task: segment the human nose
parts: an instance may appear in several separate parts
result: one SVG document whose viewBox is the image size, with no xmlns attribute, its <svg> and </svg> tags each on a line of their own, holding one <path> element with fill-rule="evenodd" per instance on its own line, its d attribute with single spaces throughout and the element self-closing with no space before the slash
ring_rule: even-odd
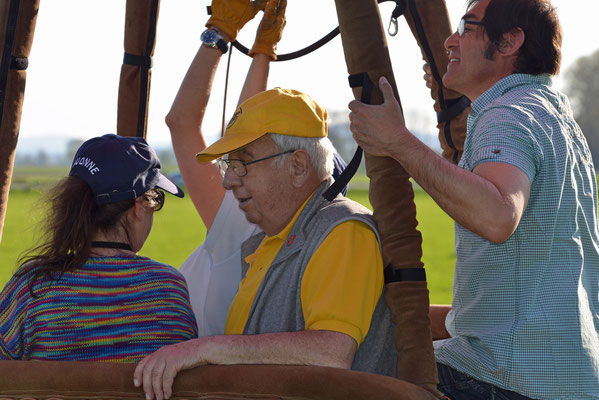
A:
<svg viewBox="0 0 599 400">
<path fill-rule="evenodd" d="M 457 39 L 459 36 L 457 31 L 456 31 L 445 40 L 444 45 L 445 49 L 448 51 L 452 49 L 453 48 L 457 47 Z"/>
<path fill-rule="evenodd" d="M 225 171 L 223 178 L 222 184 L 224 188 L 224 189 L 229 190 L 233 189 L 234 187 L 239 185 L 240 183 L 240 179 L 237 175 L 233 170 L 235 168 L 227 168 Z"/>
</svg>

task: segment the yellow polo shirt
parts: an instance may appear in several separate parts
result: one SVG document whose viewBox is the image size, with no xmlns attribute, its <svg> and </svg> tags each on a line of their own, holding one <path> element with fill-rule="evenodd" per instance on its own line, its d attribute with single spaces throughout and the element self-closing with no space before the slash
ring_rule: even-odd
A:
<svg viewBox="0 0 599 400">
<path fill-rule="evenodd" d="M 344 333 L 354 338 L 359 346 L 367 335 L 373 313 L 382 291 L 384 283 L 382 260 L 376 235 L 368 225 L 359 221 L 346 221 L 335 227 L 329 234 L 314 253 L 305 270 L 301 286 L 301 301 L 306 330 L 330 330 Z M 225 329 L 225 334 L 242 334 L 258 289 L 267 271 L 279 251 L 286 242 L 292 228 L 307 202 L 307 199 L 294 216 L 290 223 L 278 234 L 271 237 L 266 236 L 255 252 L 245 258 L 249 268 L 229 309 Z"/>
</svg>

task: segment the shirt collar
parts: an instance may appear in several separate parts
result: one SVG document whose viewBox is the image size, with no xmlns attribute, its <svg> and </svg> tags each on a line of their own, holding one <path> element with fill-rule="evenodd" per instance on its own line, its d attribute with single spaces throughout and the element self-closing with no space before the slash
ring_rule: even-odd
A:
<svg viewBox="0 0 599 400">
<path fill-rule="evenodd" d="M 515 73 L 503 78 L 497 82 L 474 101 L 472 103 L 472 107 L 470 115 L 472 117 L 476 116 L 479 112 L 495 99 L 504 95 L 511 90 L 516 87 L 526 84 L 551 86 L 552 82 L 550 75 L 545 74 L 535 75 Z"/>
</svg>

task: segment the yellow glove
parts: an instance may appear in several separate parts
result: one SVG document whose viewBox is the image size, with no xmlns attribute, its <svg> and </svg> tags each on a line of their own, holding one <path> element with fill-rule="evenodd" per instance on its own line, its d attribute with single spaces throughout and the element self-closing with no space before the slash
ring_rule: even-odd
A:
<svg viewBox="0 0 599 400">
<path fill-rule="evenodd" d="M 276 60 L 277 57 L 275 52 L 277 44 L 280 40 L 282 36 L 282 32 L 286 22 L 285 19 L 285 11 L 287 3 L 287 0 L 269 0 L 264 11 L 264 16 L 258 28 L 256 38 L 253 46 L 249 53 L 250 57 L 257 53 L 269 55 L 272 60 Z"/>
<path fill-rule="evenodd" d="M 242 27 L 255 16 L 257 12 L 265 8 L 267 0 L 213 0 L 211 6 L 212 14 L 206 24 L 207 28 L 214 27 L 229 37 L 230 41 L 234 41 Z"/>
</svg>

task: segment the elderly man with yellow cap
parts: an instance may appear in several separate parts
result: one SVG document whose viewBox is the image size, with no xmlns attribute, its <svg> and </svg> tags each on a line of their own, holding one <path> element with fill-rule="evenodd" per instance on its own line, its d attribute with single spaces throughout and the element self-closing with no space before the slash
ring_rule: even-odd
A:
<svg viewBox="0 0 599 400">
<path fill-rule="evenodd" d="M 229 310 L 224 335 L 201 338 L 162 348 L 139 363 L 134 375 L 136 385 L 142 385 L 148 397 L 169 398 L 175 375 L 181 370 L 207 364 L 274 364 L 315 365 L 353 369 L 395 376 L 396 360 L 391 318 L 383 297 L 383 272 L 378 234 L 369 210 L 339 194 L 331 202 L 322 196 L 332 183 L 333 148 L 327 136 L 327 111 L 308 96 L 298 91 L 277 88 L 257 94 L 241 104 L 234 114 L 223 137 L 197 155 L 199 162 L 219 160 L 224 172 L 223 187 L 232 191 L 247 219 L 263 230 L 242 245 L 243 278 L 236 296 Z"/>
</svg>

